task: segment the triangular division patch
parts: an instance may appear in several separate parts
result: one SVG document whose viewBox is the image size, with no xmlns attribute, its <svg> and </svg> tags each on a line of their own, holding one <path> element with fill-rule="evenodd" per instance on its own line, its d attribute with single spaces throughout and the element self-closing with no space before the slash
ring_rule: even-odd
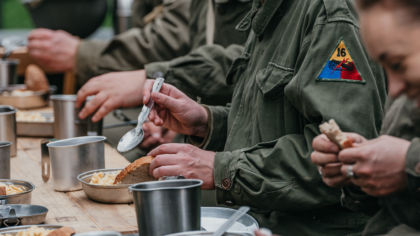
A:
<svg viewBox="0 0 420 236">
<path fill-rule="evenodd" d="M 345 81 L 357 81 L 361 82 L 362 78 L 360 74 L 357 69 L 348 49 L 345 44 L 343 40 L 341 40 L 331 56 L 325 65 L 322 71 L 318 77 L 318 80 L 328 81 L 329 80 L 338 81 L 336 80 Z"/>
</svg>

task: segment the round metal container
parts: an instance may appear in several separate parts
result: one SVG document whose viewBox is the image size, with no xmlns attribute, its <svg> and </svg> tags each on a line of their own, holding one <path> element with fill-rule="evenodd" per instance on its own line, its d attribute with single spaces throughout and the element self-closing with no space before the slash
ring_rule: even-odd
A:
<svg viewBox="0 0 420 236">
<path fill-rule="evenodd" d="M 0 88 L 8 87 L 9 85 L 18 83 L 17 82 L 17 70 L 19 62 L 19 60 L 11 59 L 3 60 L 5 59 L 0 59 Z"/>
<path fill-rule="evenodd" d="M 77 179 L 82 183 L 82 187 L 87 197 L 95 201 L 105 203 L 129 203 L 133 202 L 133 198 L 131 192 L 130 194 L 128 187 L 131 185 L 127 184 L 121 184 L 108 186 L 92 184 L 89 183 L 91 178 L 94 173 L 99 172 L 105 172 L 103 173 L 112 172 L 119 172 L 123 169 L 97 169 L 99 170 L 94 170 L 83 173 L 78 175 Z"/>
<path fill-rule="evenodd" d="M 75 236 L 122 236 L 121 233 L 112 231 L 94 231 L 93 232 L 77 233 L 73 235 Z"/>
<path fill-rule="evenodd" d="M 27 181 L 10 179 L 0 179 L 0 183 L 2 183 L 8 185 L 12 184 L 13 185 L 23 186 L 25 189 L 25 191 L 21 193 L 9 195 L 0 196 L 0 203 L 1 205 L 6 204 L 30 204 L 31 202 L 31 196 L 32 192 L 35 188 L 35 186 L 31 183 Z"/>
<path fill-rule="evenodd" d="M 17 144 L 16 131 L 16 110 L 14 107 L 5 105 L 0 105 L 0 141 L 7 141 L 12 143 L 10 149 L 10 155 L 12 156 L 16 156 L 17 151 L 17 147 L 16 142 Z"/>
<path fill-rule="evenodd" d="M 53 225 L 27 225 L 25 226 L 21 226 L 9 227 L 1 229 L 0 230 L 0 234 L 10 234 L 13 236 L 18 234 L 19 232 L 27 230 L 32 227 L 35 226 L 40 227 L 38 228 L 43 228 L 47 230 L 53 230 L 61 228 L 63 226 Z"/>
<path fill-rule="evenodd" d="M 9 142 L 0 142 L 0 179 L 9 179 L 11 178 L 10 171 L 10 151 L 11 143 Z"/>
<path fill-rule="evenodd" d="M 185 232 L 172 234 L 166 235 L 169 236 L 212 236 L 214 232 L 200 231 L 188 231 L 190 232 Z M 249 233 L 224 233 L 223 236 L 252 236 L 255 234 Z"/>
<path fill-rule="evenodd" d="M 176 180 L 171 180 L 144 182 L 132 185 L 129 188 L 133 195 L 139 231 L 139 235 L 155 236 L 187 231 L 200 230 L 200 213 L 201 189 L 202 181 L 193 179 L 178 179 Z"/>
<path fill-rule="evenodd" d="M 51 162 L 52 175 L 54 184 L 54 189 L 58 191 L 73 191 L 82 189 L 81 183 L 77 180 L 77 176 L 81 173 L 92 170 L 104 168 L 105 166 L 104 151 L 104 142 L 107 138 L 103 136 L 85 136 L 83 137 L 78 137 L 51 142 L 47 144 L 49 156 L 44 156 L 48 159 L 42 162 L 45 163 Z"/>
</svg>

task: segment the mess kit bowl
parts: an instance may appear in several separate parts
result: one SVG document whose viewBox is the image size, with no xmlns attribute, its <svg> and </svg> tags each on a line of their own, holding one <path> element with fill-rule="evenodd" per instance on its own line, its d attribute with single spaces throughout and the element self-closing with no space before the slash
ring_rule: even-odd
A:
<svg viewBox="0 0 420 236">
<path fill-rule="evenodd" d="M 21 204 L 9 204 L 7 205 L 0 205 L 0 228 L 2 224 L 7 227 L 12 226 L 23 225 L 27 225 L 40 224 L 45 222 L 46 216 L 49 210 L 45 207 L 37 205 Z"/>
<path fill-rule="evenodd" d="M 122 184 L 106 186 L 104 185 L 91 184 L 89 183 L 94 173 L 99 172 L 109 173 L 110 172 L 118 172 L 123 169 L 99 169 L 85 172 L 77 176 L 77 178 L 81 183 L 84 191 L 88 198 L 98 202 L 107 203 L 132 203 L 133 201 L 132 195 L 129 191 L 130 184 Z"/>
<path fill-rule="evenodd" d="M 48 230 L 54 230 L 62 227 L 63 226 L 53 225 L 26 225 L 24 226 L 18 226 L 3 228 L 2 230 L 0 227 L 0 234 L 9 234 L 13 236 L 18 235 L 18 233 L 29 229 L 34 226 Z"/>
<path fill-rule="evenodd" d="M 0 183 L 2 183 L 8 185 L 13 185 L 22 186 L 26 189 L 22 193 L 7 195 L 0 196 L 0 205 L 7 204 L 30 204 L 31 202 L 31 198 L 32 192 L 35 188 L 35 187 L 32 183 L 25 181 L 21 180 L 7 179 L 0 179 Z"/>
</svg>

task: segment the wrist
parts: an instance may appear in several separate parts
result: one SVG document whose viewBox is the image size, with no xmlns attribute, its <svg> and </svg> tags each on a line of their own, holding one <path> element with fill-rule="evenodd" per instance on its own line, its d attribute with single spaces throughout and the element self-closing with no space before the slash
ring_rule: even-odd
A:
<svg viewBox="0 0 420 236">
<path fill-rule="evenodd" d="M 193 135 L 199 137 L 203 138 L 207 137 L 207 136 L 209 132 L 209 112 L 207 109 L 200 105 L 201 112 L 200 113 L 202 114 L 199 119 L 200 123 L 196 128 Z"/>
</svg>

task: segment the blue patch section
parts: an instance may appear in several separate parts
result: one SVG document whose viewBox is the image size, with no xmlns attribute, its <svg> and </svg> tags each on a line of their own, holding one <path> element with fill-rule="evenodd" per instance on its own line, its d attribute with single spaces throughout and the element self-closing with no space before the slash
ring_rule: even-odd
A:
<svg viewBox="0 0 420 236">
<path fill-rule="evenodd" d="M 336 63 L 329 61 L 325 66 L 323 70 L 319 76 L 318 79 L 341 79 L 341 73 L 340 69 L 336 69 L 334 72 L 334 66 L 333 68 L 331 64 L 333 64 L 335 65 Z"/>
</svg>

